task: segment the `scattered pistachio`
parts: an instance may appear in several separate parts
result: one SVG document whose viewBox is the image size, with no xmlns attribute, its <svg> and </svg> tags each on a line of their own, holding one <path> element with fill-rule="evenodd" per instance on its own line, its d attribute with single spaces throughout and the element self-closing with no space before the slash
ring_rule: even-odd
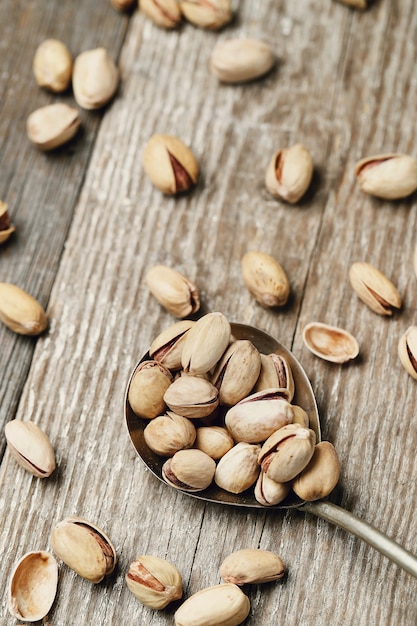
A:
<svg viewBox="0 0 417 626">
<path fill-rule="evenodd" d="M 26 421 L 15 419 L 8 422 L 5 427 L 5 434 L 9 450 L 11 454 L 15 459 L 17 463 L 30 473 L 40 478 L 44 478 L 50 476 L 55 468 L 55 456 L 53 448 L 47 435 L 42 431 L 38 425 L 31 421 Z"/>
<path fill-rule="evenodd" d="M 181 21 L 181 11 L 177 0 L 139 0 L 139 9 L 160 28 L 170 29 L 177 27 Z"/>
<path fill-rule="evenodd" d="M 338 482 L 340 473 L 340 462 L 334 447 L 329 441 L 324 441 L 319 443 L 315 446 L 313 455 L 307 466 L 292 483 L 292 487 L 294 491 L 302 500 L 310 501 L 323 498 L 330 494 Z"/>
<path fill-rule="evenodd" d="M 230 583 L 226 583 L 203 589 L 189 597 L 177 610 L 174 616 L 175 622 L 175 626 L 237 626 L 244 622 L 250 611 L 250 603 L 248 597 L 241 591 L 239 587 Z"/>
<path fill-rule="evenodd" d="M 310 185 L 312 179 L 314 167 L 313 160 L 308 150 L 301 144 L 295 144 L 292 147 L 278 150 L 273 156 L 268 166 L 265 177 L 265 183 L 269 192 L 273 195 L 292 204 L 297 203 L 304 195 Z"/>
<path fill-rule="evenodd" d="M 315 355 L 325 360 L 336 363 L 344 363 L 357 357 L 359 353 L 359 346 L 355 337 L 347 331 L 343 329 L 318 322 L 311 322 L 304 327 L 303 332 L 303 340 L 307 348 Z"/>
<path fill-rule="evenodd" d="M 239 83 L 251 81 L 260 77 L 268 73 L 272 68 L 275 62 L 275 56 L 271 47 L 267 44 L 259 40 L 251 39 L 238 38 L 220 42 L 215 47 L 210 58 L 210 70 L 221 82 L 230 83 Z"/>
<path fill-rule="evenodd" d="M 231 21 L 232 17 L 231 0 L 181 0 L 180 5 L 181 11 L 186 20 L 198 27 L 214 30 L 218 30 Z"/>
<path fill-rule="evenodd" d="M 192 152 L 181 140 L 172 135 L 154 134 L 144 146 L 142 158 L 143 165 L 145 172 L 151 181 L 153 185 L 167 195 L 175 195 L 182 192 L 187 191 L 197 183 L 199 172 L 198 164 Z"/>
<path fill-rule="evenodd" d="M 33 551 L 25 554 L 16 564 L 12 572 L 8 588 L 8 608 L 13 617 L 25 622 L 33 622 L 43 619 L 48 613 L 54 601 L 56 595 L 58 579 L 58 565 L 53 555 L 45 551 Z"/>
<path fill-rule="evenodd" d="M 241 264 L 242 274 L 244 282 L 248 290 L 263 307 L 270 308 L 284 306 L 288 299 L 290 291 L 290 285 L 287 277 L 282 267 L 273 256 L 265 253 L 254 251 L 249 251 L 242 257 Z"/>
<path fill-rule="evenodd" d="M 283 561 L 279 556 L 272 552 L 260 549 L 241 549 L 227 556 L 223 561 L 220 567 L 220 577 L 227 583 L 232 583 L 241 586 L 247 584 L 256 584 L 269 582 L 280 579 L 284 576 L 285 568 Z"/>
<path fill-rule="evenodd" d="M 182 597 L 182 578 L 177 568 L 171 563 L 158 557 L 147 555 L 140 555 L 130 565 L 125 578 L 129 590 L 145 605 L 153 609 L 158 610 L 165 608 L 169 603 Z"/>
<path fill-rule="evenodd" d="M 400 338 L 398 345 L 398 355 L 403 366 L 410 375 L 417 381 L 417 326 L 410 326 L 403 334 Z"/>
<path fill-rule="evenodd" d="M 161 265 L 155 265 L 149 269 L 145 277 L 145 281 L 152 294 L 164 308 L 177 318 L 183 318 L 198 311 L 200 307 L 200 297 L 198 288 L 183 275 L 179 272 L 167 266 Z"/>
<path fill-rule="evenodd" d="M 361 190 L 371 195 L 386 199 L 397 199 L 405 197 L 414 192 L 417 188 L 417 159 L 408 155 L 398 154 L 393 154 L 377 155 L 364 158 L 357 163 L 355 167 L 355 174 L 358 180 Z"/>
<path fill-rule="evenodd" d="M 39 335 L 48 327 L 48 319 L 46 314 L 39 302 L 25 291 L 15 285 L 8 283 L 0 283 L 0 321 L 4 323 L 9 329 L 16 333 L 24 335 Z"/>
<path fill-rule="evenodd" d="M 398 291 L 391 281 L 381 272 L 376 268 L 370 264 L 365 262 L 354 262 L 349 271 L 349 277 L 351 285 L 358 296 L 371 310 L 380 315 L 391 316 L 394 310 L 401 308 L 401 297 Z"/>
<path fill-rule="evenodd" d="M 47 151 L 52 150 L 70 141 L 76 134 L 81 124 L 79 115 L 77 109 L 63 103 L 54 103 L 39 108 L 34 111 L 28 116 L 26 125 L 28 137 L 31 143 L 41 150 Z"/>
<path fill-rule="evenodd" d="M 8 205 L 0 200 L 0 244 L 4 243 L 12 234 L 15 230 L 14 226 L 10 222 L 10 218 L 8 212 Z"/>
<path fill-rule="evenodd" d="M 56 39 L 47 39 L 42 42 L 36 50 L 33 61 L 33 70 L 37 84 L 42 87 L 56 93 L 64 92 L 69 86 L 71 82 L 73 63 L 71 53 L 64 43 Z"/>
<path fill-rule="evenodd" d="M 118 87 L 119 81 L 119 70 L 105 48 L 97 48 L 83 52 L 77 56 L 74 63 L 72 84 L 73 86 L 74 97 L 79 106 L 88 110 L 99 109 L 108 103 L 114 95 Z"/>
</svg>

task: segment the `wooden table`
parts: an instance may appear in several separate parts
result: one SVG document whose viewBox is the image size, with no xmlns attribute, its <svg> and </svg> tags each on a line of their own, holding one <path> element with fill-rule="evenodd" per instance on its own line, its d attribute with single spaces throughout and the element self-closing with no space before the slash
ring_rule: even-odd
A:
<svg viewBox="0 0 417 626">
<path fill-rule="evenodd" d="M 35 296 L 46 308 L 51 321 L 49 331 L 37 339 L 15 335 L 2 325 L 0 329 L 0 408 L 2 425 L 13 418 L 36 421 L 49 435 L 56 451 L 57 469 L 49 479 L 38 480 L 19 468 L 1 443 L 1 547 L 3 588 L 15 561 L 29 550 L 50 549 L 50 529 L 65 516 L 79 515 L 101 526 L 114 542 L 120 560 L 114 574 L 95 587 L 62 565 L 57 598 L 48 618 L 51 626 L 78 624 L 172 624 L 175 606 L 159 613 L 143 607 L 128 590 L 123 579 L 130 563 L 138 554 L 153 554 L 174 562 L 182 573 L 185 598 L 203 587 L 219 583 L 219 564 L 234 550 L 252 546 L 276 551 L 286 562 L 288 573 L 283 582 L 246 588 L 252 605 L 247 624 L 409 626 L 417 621 L 416 580 L 366 544 L 330 524 L 302 512 L 235 509 L 199 502 L 158 482 L 140 463 L 129 440 L 123 414 L 124 392 L 131 370 L 157 333 L 175 321 L 148 292 L 143 276 L 153 264 L 162 263 L 180 270 L 199 286 L 205 310 L 221 310 L 231 321 L 252 324 L 274 335 L 300 358 L 313 385 L 321 415 L 323 436 L 335 445 L 342 463 L 341 480 L 329 499 L 370 522 L 412 552 L 417 553 L 416 382 L 403 370 L 397 355 L 397 340 L 408 326 L 416 323 L 417 285 L 412 262 L 416 239 L 416 196 L 390 203 L 362 194 L 353 175 L 355 161 L 366 155 L 391 152 L 417 153 L 416 100 L 417 13 L 414 0 L 378 0 L 364 13 L 330 1 L 241 0 L 233 24 L 216 34 L 185 25 L 170 33 L 157 28 L 138 11 L 122 15 L 107 2 L 1 1 L 2 26 L 0 92 L 0 199 L 6 202 L 17 233 L 0 250 L 0 281 L 15 283 Z M 102 112 L 81 111 L 83 130 L 73 142 L 51 154 L 42 153 L 28 143 L 24 124 L 30 111 L 55 100 L 74 104 L 71 92 L 59 97 L 37 88 L 31 67 L 35 47 L 48 36 L 63 40 L 74 55 L 84 50 L 104 45 L 121 67 L 121 85 L 115 100 Z M 141 148 L 153 133 L 174 133 L 193 149 L 201 168 L 201 180 L 193 193 L 174 199 L 163 196 L 147 179 L 141 165 Z M 221 85 L 208 71 L 208 59 L 217 40 L 241 35 L 263 39 L 275 48 L 277 67 L 263 80 L 240 86 Z M 264 188 L 264 171 L 274 150 L 298 142 L 305 144 L 314 156 L 315 176 L 307 196 L 294 207 L 274 199 Z M 241 278 L 240 259 L 250 248 L 270 253 L 282 264 L 291 282 L 291 298 L 284 310 L 263 310 L 248 293 Z M 352 262 L 372 262 L 396 284 L 403 298 L 403 309 L 391 318 L 377 316 L 354 295 L 347 276 Z M 333 365 L 312 355 L 301 342 L 304 325 L 315 320 L 349 329 L 360 342 L 360 357 L 348 366 Z M 0 624 L 14 624 L 3 597 Z"/>
</svg>

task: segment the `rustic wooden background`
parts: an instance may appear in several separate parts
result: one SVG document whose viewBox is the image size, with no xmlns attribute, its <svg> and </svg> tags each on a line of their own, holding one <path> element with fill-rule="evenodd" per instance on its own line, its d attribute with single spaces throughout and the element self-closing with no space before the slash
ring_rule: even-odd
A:
<svg viewBox="0 0 417 626">
<path fill-rule="evenodd" d="M 34 420 L 48 433 L 56 451 L 58 468 L 49 480 L 37 480 L 26 473 L 8 456 L 1 436 L 1 576 L 4 590 L 14 562 L 29 550 L 50 548 L 49 534 L 53 525 L 67 515 L 80 515 L 101 526 L 113 540 L 119 556 L 118 569 L 104 582 L 95 587 L 62 566 L 57 598 L 49 617 L 51 626 L 78 624 L 172 624 L 175 606 L 158 613 L 143 607 L 128 591 L 123 580 L 129 564 L 138 554 L 151 553 L 175 562 L 183 576 L 185 596 L 219 581 L 219 566 L 224 557 L 239 547 L 259 547 L 279 552 L 289 569 L 284 582 L 247 588 L 252 607 L 247 625 L 307 625 L 409 626 L 417 622 L 416 580 L 358 539 L 305 513 L 239 510 L 198 502 L 161 484 L 141 465 L 130 443 L 123 417 L 123 394 L 133 366 L 158 332 L 174 321 L 147 292 L 143 274 L 154 263 L 166 263 L 198 283 L 206 309 L 223 311 L 231 321 L 253 324 L 279 338 L 303 363 L 318 398 L 324 438 L 334 442 L 342 463 L 340 483 L 330 497 L 417 554 L 416 384 L 398 362 L 397 342 L 404 329 L 416 322 L 417 282 L 412 263 L 415 244 L 417 195 L 396 203 L 377 200 L 361 193 L 353 177 L 354 162 L 369 154 L 397 151 L 417 155 L 417 12 L 414 0 L 377 0 L 363 13 L 329 0 L 244 0 L 234 3 L 236 20 L 220 33 L 204 32 L 187 23 L 173 33 L 160 30 L 138 12 L 120 14 L 105 0 L 42 1 L 0 0 L 2 20 L 0 83 L 0 199 L 6 202 L 17 232 L 0 250 L 0 281 L 16 283 L 43 303 L 52 321 L 49 331 L 38 339 L 17 336 L 0 327 L 0 409 L 2 426 L 13 418 Z M 27 142 L 24 121 L 36 107 L 58 100 L 73 103 L 72 93 L 58 97 L 37 88 L 30 68 L 36 46 L 48 36 L 63 40 L 73 53 L 104 45 L 121 67 L 121 86 L 113 103 L 102 112 L 81 112 L 83 131 L 72 143 L 50 154 L 40 153 Z M 175 133 L 193 148 L 202 169 L 201 180 L 193 193 L 174 200 L 162 196 L 147 180 L 141 166 L 141 148 L 153 132 Z M 275 47 L 278 66 L 264 79 L 244 86 L 222 86 L 208 73 L 208 59 L 217 40 L 240 35 L 261 38 Z M 316 167 L 313 185 L 304 200 L 294 207 L 271 198 L 264 187 L 264 171 L 274 149 L 301 141 L 311 150 Z M 285 267 L 293 293 L 284 311 L 264 311 L 243 288 L 239 260 L 249 248 L 271 253 Z M 353 293 L 348 281 L 349 266 L 356 260 L 370 261 L 392 279 L 403 296 L 403 310 L 391 319 L 375 316 Z M 360 341 L 361 357 L 349 366 L 330 365 L 308 353 L 301 340 L 302 328 L 313 319 L 349 329 Z M 3 594 L 0 624 L 13 624 Z"/>
</svg>

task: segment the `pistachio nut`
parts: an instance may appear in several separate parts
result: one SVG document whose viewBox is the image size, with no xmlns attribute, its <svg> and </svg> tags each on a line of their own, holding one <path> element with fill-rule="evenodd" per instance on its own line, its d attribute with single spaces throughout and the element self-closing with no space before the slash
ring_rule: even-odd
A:
<svg viewBox="0 0 417 626">
<path fill-rule="evenodd" d="M 323 441 L 316 445 L 311 460 L 305 468 L 296 478 L 292 483 L 292 487 L 295 493 L 302 499 L 307 501 L 311 501 L 323 498 L 330 494 L 338 482 L 340 473 L 340 462 L 334 446 L 329 441 Z"/>
<path fill-rule="evenodd" d="M 164 464 L 162 468 L 162 475 L 166 482 L 172 486 L 178 489 L 189 492 L 196 492 L 204 490 L 212 483 L 216 468 L 215 461 L 205 453 L 197 449 L 188 449 L 176 452 L 173 457 L 168 459 Z"/>
<path fill-rule="evenodd" d="M 275 55 L 272 49 L 268 44 L 256 39 L 237 38 L 223 41 L 216 45 L 210 57 L 210 71 L 222 82 L 234 84 L 251 81 L 265 75 L 271 70 L 275 63 Z"/>
<path fill-rule="evenodd" d="M 247 596 L 242 592 L 238 586 L 230 583 L 226 583 L 203 589 L 189 597 L 177 610 L 174 616 L 175 622 L 175 626 L 237 626 L 243 623 L 250 611 L 250 602 Z"/>
<path fill-rule="evenodd" d="M 293 421 L 292 423 L 298 424 L 304 427 L 304 428 L 308 428 L 309 426 L 309 417 L 307 413 L 302 407 L 292 404 L 293 414 Z"/>
<path fill-rule="evenodd" d="M 48 319 L 46 314 L 39 302 L 25 291 L 15 285 L 8 283 L 0 283 L 0 321 L 4 323 L 9 329 L 16 333 L 26 335 L 39 335 L 48 327 Z"/>
<path fill-rule="evenodd" d="M 409 327 L 400 338 L 398 345 L 398 355 L 403 366 L 410 375 L 417 381 L 417 326 L 414 325 Z"/>
<path fill-rule="evenodd" d="M 65 91 L 69 86 L 71 82 L 73 61 L 70 51 L 64 43 L 56 39 L 46 39 L 36 49 L 33 61 L 33 70 L 37 84 L 41 87 L 45 88 L 55 93 L 59 93 Z"/>
<path fill-rule="evenodd" d="M 213 30 L 218 30 L 231 21 L 232 15 L 231 0 L 182 0 L 180 4 L 181 11 L 186 20 L 198 27 Z"/>
<path fill-rule="evenodd" d="M 54 450 L 48 436 L 42 431 L 38 425 L 31 421 L 24 421 L 15 419 L 8 422 L 5 427 L 5 436 L 10 453 L 20 466 L 30 473 L 37 477 L 42 478 L 49 477 L 56 467 Z"/>
<path fill-rule="evenodd" d="M 153 340 L 149 349 L 149 354 L 152 359 L 157 361 L 170 370 L 181 370 L 181 364 L 182 349 L 186 335 L 195 322 L 191 320 L 181 320 L 163 331 Z"/>
<path fill-rule="evenodd" d="M 176 0 L 139 0 L 139 9 L 158 26 L 162 28 L 169 29 L 175 28 L 181 21 L 181 13 L 178 1 Z"/>
<path fill-rule="evenodd" d="M 70 141 L 76 134 L 80 126 L 80 119 L 77 109 L 63 103 L 54 103 L 39 108 L 34 111 L 28 116 L 26 125 L 28 138 L 33 145 L 42 150 L 47 151 L 52 150 Z"/>
<path fill-rule="evenodd" d="M 12 234 L 15 230 L 14 226 L 10 222 L 10 218 L 8 212 L 8 205 L 0 200 L 0 244 L 4 243 Z"/>
<path fill-rule="evenodd" d="M 360 160 L 355 167 L 355 174 L 359 183 L 361 190 L 371 195 L 386 199 L 397 199 L 405 197 L 414 192 L 417 188 L 417 159 L 408 155 L 392 153 L 394 154 L 387 154 L 370 156 Z"/>
<path fill-rule="evenodd" d="M 164 395 L 167 390 L 173 381 L 173 377 L 169 370 L 159 363 L 151 360 L 141 362 L 135 371 L 129 386 L 128 395 L 128 400 L 131 407 L 135 414 L 143 418 L 152 419 L 163 413 L 165 409 Z"/>
<path fill-rule="evenodd" d="M 158 134 L 154 134 L 145 145 L 143 150 L 142 161 L 145 172 L 154 186 L 167 195 L 174 195 L 188 190 L 197 183 L 199 172 L 199 166 L 191 150 L 178 138 L 172 135 Z"/>
<path fill-rule="evenodd" d="M 282 395 L 281 389 L 270 389 L 255 393 L 247 397 L 229 409 L 225 417 L 225 424 L 227 428 L 236 442 L 259 443 L 265 441 L 272 433 L 293 421 L 293 410 L 291 405 Z"/>
<path fill-rule="evenodd" d="M 261 353 L 261 368 L 259 376 L 253 391 L 257 392 L 272 388 L 277 388 L 288 391 L 286 398 L 290 403 L 294 397 L 295 387 L 291 368 L 286 359 L 282 356 L 275 353 L 272 353 L 267 355 Z"/>
<path fill-rule="evenodd" d="M 284 500 L 291 490 L 291 482 L 279 483 L 270 478 L 261 470 L 255 487 L 254 494 L 257 501 L 264 506 L 272 506 L 278 504 Z"/>
<path fill-rule="evenodd" d="M 261 358 L 259 352 L 249 340 L 236 340 L 229 345 L 215 368 L 211 381 L 219 389 L 219 398 L 220 404 L 232 406 L 247 396 L 253 388 L 259 376 L 261 365 Z"/>
<path fill-rule="evenodd" d="M 259 549 L 242 549 L 229 554 L 223 561 L 220 567 L 220 577 L 227 583 L 232 583 L 241 586 L 247 584 L 254 584 L 265 583 L 280 579 L 284 576 L 285 568 L 283 561 L 278 555 L 270 551 Z"/>
<path fill-rule="evenodd" d="M 259 462 L 267 476 L 273 480 L 280 483 L 284 483 L 293 479 L 306 467 L 313 455 L 316 442 L 316 436 L 313 430 L 304 428 L 298 425 L 292 423 L 281 428 L 271 435 L 264 443 L 259 454 Z"/>
<path fill-rule="evenodd" d="M 314 168 L 313 160 L 309 151 L 301 144 L 296 144 L 289 148 L 279 149 L 272 157 L 267 168 L 265 178 L 265 183 L 268 190 L 272 195 L 281 199 L 291 204 L 297 203 L 304 195 L 310 185 L 312 179 Z"/>
<path fill-rule="evenodd" d="M 101 582 L 105 576 L 110 574 L 114 570 L 117 560 L 116 552 L 109 538 L 98 526 L 80 517 L 68 517 L 54 526 L 51 535 L 51 544 L 54 552 L 64 563 L 82 577 L 95 584 Z"/>
<path fill-rule="evenodd" d="M 351 285 L 358 296 L 371 310 L 380 315 L 391 316 L 395 309 L 400 309 L 402 304 L 400 295 L 397 289 L 391 281 L 380 271 L 371 264 L 364 262 L 356 262 L 351 265 L 349 272 L 349 277 Z"/>
<path fill-rule="evenodd" d="M 8 588 L 8 604 L 9 612 L 16 618 L 24 622 L 33 622 L 43 619 L 48 613 L 54 601 L 56 595 L 58 579 L 58 565 L 53 555 L 45 551 L 32 551 L 25 554 L 15 565 L 12 572 Z"/>
<path fill-rule="evenodd" d="M 303 332 L 303 341 L 307 348 L 315 355 L 325 360 L 335 363 L 344 363 L 357 357 L 359 353 L 359 346 L 355 337 L 350 333 L 344 329 L 317 322 L 311 322 L 304 327 Z"/>
<path fill-rule="evenodd" d="M 251 251 L 242 256 L 241 265 L 243 280 L 248 290 L 263 307 L 270 308 L 284 306 L 288 299 L 290 291 L 290 285 L 287 277 L 281 265 L 277 262 L 275 258 L 268 254 L 255 251 Z"/>
<path fill-rule="evenodd" d="M 260 446 L 243 442 L 239 442 L 224 455 L 218 463 L 214 477 L 215 483 L 221 488 L 231 493 L 238 494 L 243 492 L 254 484 L 258 477 L 260 470 L 258 462 L 258 455 L 260 451 Z"/>
<path fill-rule="evenodd" d="M 200 300 L 198 288 L 179 272 L 167 266 L 161 265 L 155 265 L 150 268 L 145 277 L 145 281 L 149 289 L 158 302 L 173 315 L 178 318 L 183 318 L 198 311 L 200 307 Z"/>
<path fill-rule="evenodd" d="M 220 426 L 201 426 L 196 429 L 195 447 L 201 450 L 217 461 L 234 446 L 234 441 L 227 429 Z"/>
<path fill-rule="evenodd" d="M 130 591 L 145 605 L 153 609 L 159 610 L 165 608 L 169 603 L 182 597 L 182 578 L 177 568 L 171 563 L 161 558 L 148 555 L 142 555 L 130 564 L 129 569 L 125 577 L 126 583 Z"/>
<path fill-rule="evenodd" d="M 196 419 L 206 417 L 213 413 L 219 404 L 218 391 L 210 382 L 200 377 L 189 375 L 183 375 L 175 380 L 168 388 L 164 395 L 164 401 L 171 410 L 184 417 Z"/>
<path fill-rule="evenodd" d="M 98 48 L 85 51 L 76 57 L 74 64 L 72 81 L 74 97 L 78 105 L 83 108 L 88 110 L 99 109 L 108 103 L 114 95 L 118 87 L 119 81 L 119 70 L 105 48 Z"/>
<path fill-rule="evenodd" d="M 192 422 L 186 418 L 169 411 L 165 414 L 152 419 L 147 425 L 144 430 L 144 438 L 146 443 L 151 450 L 157 454 L 168 457 L 172 456 L 178 451 L 182 449 L 189 448 L 193 445 L 196 437 L 196 429 Z"/>
<path fill-rule="evenodd" d="M 221 312 L 214 312 L 205 315 L 198 320 L 188 333 L 183 347 L 182 356 L 182 366 L 184 371 L 195 375 L 207 373 L 216 365 L 228 346 L 231 336 L 231 327 L 226 317 Z"/>
</svg>

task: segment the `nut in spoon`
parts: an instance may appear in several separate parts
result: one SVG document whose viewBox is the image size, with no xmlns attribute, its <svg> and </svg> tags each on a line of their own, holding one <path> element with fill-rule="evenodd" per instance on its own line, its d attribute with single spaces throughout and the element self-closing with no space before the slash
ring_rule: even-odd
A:
<svg viewBox="0 0 417 626">
<path fill-rule="evenodd" d="M 342 528 L 363 540 L 413 576 L 417 577 L 417 557 L 375 528 L 346 510 L 328 501 L 304 502 L 294 494 L 278 505 L 265 507 L 257 501 L 252 493 L 246 492 L 236 495 L 222 490 L 213 483 L 209 488 L 199 492 L 183 492 L 190 496 L 204 501 L 243 507 L 263 509 L 279 509 L 296 508 L 313 514 Z M 270 335 L 251 326 L 240 324 L 231 324 L 233 336 L 237 339 L 246 339 L 251 341 L 261 353 L 269 354 L 274 352 L 284 357 L 291 367 L 295 388 L 294 404 L 301 406 L 308 414 L 311 429 L 315 431 L 318 443 L 321 439 L 320 424 L 316 400 L 309 380 L 301 365 L 291 352 Z M 134 368 L 129 380 L 125 396 L 125 416 L 130 438 L 137 453 L 147 468 L 159 479 L 167 485 L 162 476 L 162 467 L 165 459 L 154 453 L 146 444 L 143 433 L 148 421 L 137 416 L 133 411 L 128 401 L 128 394 L 131 382 L 139 363 Z M 140 362 L 150 358 L 148 352 Z"/>
</svg>

